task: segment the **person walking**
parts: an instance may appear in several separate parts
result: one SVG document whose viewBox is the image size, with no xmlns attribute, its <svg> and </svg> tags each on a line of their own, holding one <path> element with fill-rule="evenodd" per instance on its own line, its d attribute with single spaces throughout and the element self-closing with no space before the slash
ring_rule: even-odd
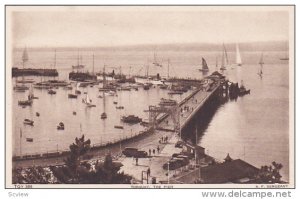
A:
<svg viewBox="0 0 300 199">
<path fill-rule="evenodd" d="M 160 151 L 160 147 L 158 146 L 157 146 L 157 151 L 158 155 Z"/>
<path fill-rule="evenodd" d="M 134 159 L 136 160 L 136 166 L 138 166 L 138 158 Z"/>
<path fill-rule="evenodd" d="M 153 152 L 152 150 L 153 153 L 153 157 L 155 154 L 155 149 L 153 149 Z"/>
<path fill-rule="evenodd" d="M 149 149 L 149 156 L 151 156 L 151 149 Z"/>
</svg>

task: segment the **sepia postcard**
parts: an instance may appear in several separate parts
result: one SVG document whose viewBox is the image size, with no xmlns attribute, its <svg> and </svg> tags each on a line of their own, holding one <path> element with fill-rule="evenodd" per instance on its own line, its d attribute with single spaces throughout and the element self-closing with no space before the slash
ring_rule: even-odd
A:
<svg viewBox="0 0 300 199">
<path fill-rule="evenodd" d="M 5 137 L 6 165 L 5 188 L 294 188 L 295 163 L 294 118 L 294 69 L 295 5 L 270 6 L 235 6 L 173 5 L 167 6 L 151 5 L 77 6 L 5 5 L 5 22 L 6 130 Z"/>
</svg>

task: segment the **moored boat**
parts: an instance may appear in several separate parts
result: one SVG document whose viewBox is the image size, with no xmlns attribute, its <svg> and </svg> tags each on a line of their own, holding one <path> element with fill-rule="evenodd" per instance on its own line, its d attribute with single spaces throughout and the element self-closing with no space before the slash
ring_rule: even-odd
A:
<svg viewBox="0 0 300 199">
<path fill-rule="evenodd" d="M 244 85 L 243 86 L 243 82 L 242 80 L 241 85 L 239 88 L 239 92 L 238 95 L 241 96 L 248 94 L 250 94 L 250 89 L 246 89 Z"/>
<path fill-rule="evenodd" d="M 33 126 L 34 122 L 33 120 L 26 119 L 25 118 L 23 122 L 25 125 L 29 125 Z"/>
<path fill-rule="evenodd" d="M 52 95 L 57 93 L 55 92 L 57 91 L 52 90 L 54 89 L 49 89 L 48 92 L 48 94 Z"/>
<path fill-rule="evenodd" d="M 74 98 L 77 98 L 77 95 L 75 94 L 68 94 L 68 98 L 72 98 L 70 99 Z"/>
<path fill-rule="evenodd" d="M 161 100 L 159 104 L 161 106 L 172 106 L 177 105 L 177 104 L 176 100 L 168 99 L 161 98 Z"/>
<path fill-rule="evenodd" d="M 119 125 L 115 125 L 114 128 L 120 129 L 124 129 L 124 127 Z"/>
<path fill-rule="evenodd" d="M 179 91 L 172 91 L 167 93 L 170 95 L 181 95 L 185 92 Z"/>
<path fill-rule="evenodd" d="M 64 130 L 65 127 L 63 122 L 60 122 L 58 126 L 57 125 L 57 130 Z"/>
<path fill-rule="evenodd" d="M 143 85 L 143 89 L 145 90 L 149 90 L 151 85 L 147 83 Z"/>
<path fill-rule="evenodd" d="M 164 84 L 158 86 L 160 87 L 158 88 L 163 89 L 167 89 L 168 87 L 168 85 Z"/>
<path fill-rule="evenodd" d="M 107 117 L 107 115 L 104 111 L 101 115 L 101 119 L 106 119 Z"/>
<path fill-rule="evenodd" d="M 24 91 L 29 90 L 29 87 L 24 85 L 17 85 L 12 88 L 17 92 L 26 92 Z"/>
<path fill-rule="evenodd" d="M 86 92 L 86 98 L 82 99 L 82 101 L 85 105 L 86 104 L 87 107 L 96 107 L 96 105 L 92 104 L 92 100 L 90 99 L 88 94 Z"/>
<path fill-rule="evenodd" d="M 122 122 L 127 123 L 134 124 L 138 123 L 142 121 L 142 119 L 134 115 L 130 115 L 126 116 L 123 116 L 121 119 Z"/>
<path fill-rule="evenodd" d="M 31 106 L 33 101 L 30 99 L 28 100 L 22 100 L 18 101 L 18 105 L 23 106 Z"/>
</svg>

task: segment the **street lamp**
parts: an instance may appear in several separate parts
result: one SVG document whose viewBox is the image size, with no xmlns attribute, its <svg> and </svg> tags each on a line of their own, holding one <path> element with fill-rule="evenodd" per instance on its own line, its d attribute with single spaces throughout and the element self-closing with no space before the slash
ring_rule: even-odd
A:
<svg viewBox="0 0 300 199">
<path fill-rule="evenodd" d="M 169 169 L 170 162 L 168 161 L 167 165 L 168 163 L 168 184 L 170 184 L 169 180 L 170 176 L 169 178 L 170 172 L 170 167 Z"/>
<path fill-rule="evenodd" d="M 56 163 L 58 166 L 58 158 L 59 154 L 58 149 L 58 143 L 56 147 L 57 149 L 57 154 Z"/>
</svg>

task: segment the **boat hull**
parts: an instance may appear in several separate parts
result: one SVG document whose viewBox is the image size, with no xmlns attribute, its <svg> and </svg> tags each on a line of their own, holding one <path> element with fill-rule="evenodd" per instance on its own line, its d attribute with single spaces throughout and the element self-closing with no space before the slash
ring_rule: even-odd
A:
<svg viewBox="0 0 300 199">
<path fill-rule="evenodd" d="M 75 99 L 77 98 L 77 95 L 73 94 L 68 94 L 68 98 Z"/>
</svg>

